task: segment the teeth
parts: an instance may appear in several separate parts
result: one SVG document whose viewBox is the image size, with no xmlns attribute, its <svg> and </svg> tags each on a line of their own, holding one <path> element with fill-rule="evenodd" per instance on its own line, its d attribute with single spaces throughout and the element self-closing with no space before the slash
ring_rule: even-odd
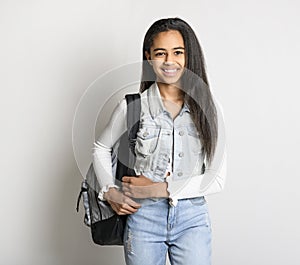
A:
<svg viewBox="0 0 300 265">
<path fill-rule="evenodd" d="M 173 73 L 177 71 L 176 69 L 164 69 L 165 72 L 169 73 Z"/>
</svg>

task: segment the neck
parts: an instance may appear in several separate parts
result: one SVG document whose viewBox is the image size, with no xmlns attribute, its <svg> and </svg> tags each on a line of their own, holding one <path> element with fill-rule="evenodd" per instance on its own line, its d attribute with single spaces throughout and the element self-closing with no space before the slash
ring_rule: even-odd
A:
<svg viewBox="0 0 300 265">
<path fill-rule="evenodd" d="M 166 109 L 170 114 L 173 120 L 179 114 L 181 109 L 183 105 L 183 93 L 182 91 L 178 86 L 174 85 L 167 84 L 161 83 L 157 83 L 163 103 Z"/>
<path fill-rule="evenodd" d="M 179 85 L 175 84 L 169 84 L 158 82 L 157 83 L 160 93 L 161 97 L 165 100 L 176 102 L 177 101 L 182 101 L 183 99 L 183 92 L 179 87 Z"/>
</svg>

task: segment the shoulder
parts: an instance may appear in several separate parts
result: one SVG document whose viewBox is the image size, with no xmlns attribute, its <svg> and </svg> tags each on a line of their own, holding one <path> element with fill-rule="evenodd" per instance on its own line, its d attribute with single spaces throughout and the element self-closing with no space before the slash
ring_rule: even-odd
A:
<svg viewBox="0 0 300 265">
<path fill-rule="evenodd" d="M 115 107 L 115 108 L 114 112 L 123 113 L 125 112 L 126 114 L 127 107 L 126 98 L 124 97 L 121 99 L 120 99 Z"/>
</svg>

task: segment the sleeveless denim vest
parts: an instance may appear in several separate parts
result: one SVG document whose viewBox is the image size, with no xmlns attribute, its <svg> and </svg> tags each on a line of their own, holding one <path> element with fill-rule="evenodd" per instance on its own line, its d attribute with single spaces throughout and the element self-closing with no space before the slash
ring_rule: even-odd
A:
<svg viewBox="0 0 300 265">
<path fill-rule="evenodd" d="M 138 175 L 142 174 L 156 182 L 161 182 L 165 181 L 165 176 L 169 161 L 173 161 L 171 166 L 174 180 L 179 180 L 186 179 L 192 176 L 202 174 L 202 168 L 204 159 L 202 147 L 198 132 L 191 118 L 189 107 L 185 104 L 178 115 L 174 120 L 165 108 L 161 99 L 159 89 L 155 82 L 152 86 L 141 94 L 141 104 L 140 127 L 137 136 L 135 148 L 136 155 L 135 170 Z M 170 159 L 170 154 L 173 157 Z"/>
</svg>

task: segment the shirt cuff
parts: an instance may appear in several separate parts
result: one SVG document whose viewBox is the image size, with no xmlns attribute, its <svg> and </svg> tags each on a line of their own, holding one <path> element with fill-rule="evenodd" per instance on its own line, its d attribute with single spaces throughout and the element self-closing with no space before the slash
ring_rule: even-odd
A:
<svg viewBox="0 0 300 265">
<path fill-rule="evenodd" d="M 111 188 L 117 188 L 119 190 L 120 187 L 114 184 L 107 184 L 109 185 L 105 185 L 104 188 L 103 186 L 98 195 L 98 199 L 102 201 L 106 201 L 106 199 L 104 197 L 104 193 L 108 191 L 110 187 Z"/>
</svg>

